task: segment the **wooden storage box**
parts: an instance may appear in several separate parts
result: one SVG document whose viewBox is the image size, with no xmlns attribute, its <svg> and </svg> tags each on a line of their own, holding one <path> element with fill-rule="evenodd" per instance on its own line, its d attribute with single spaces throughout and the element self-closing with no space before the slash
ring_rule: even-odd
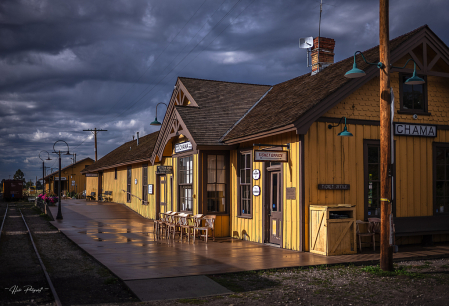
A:
<svg viewBox="0 0 449 306">
<path fill-rule="evenodd" d="M 357 254 L 356 241 L 356 212 L 355 205 L 345 204 L 327 204 L 325 205 L 310 205 L 309 217 L 310 243 L 310 252 L 325 255 Z"/>
</svg>

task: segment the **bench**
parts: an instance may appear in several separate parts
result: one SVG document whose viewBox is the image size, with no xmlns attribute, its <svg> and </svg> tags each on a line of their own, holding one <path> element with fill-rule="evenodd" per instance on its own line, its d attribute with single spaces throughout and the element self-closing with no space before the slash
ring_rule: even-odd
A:
<svg viewBox="0 0 449 306">
<path fill-rule="evenodd" d="M 394 218 L 395 234 L 396 237 L 417 236 L 423 236 L 423 244 L 432 244 L 432 235 L 441 234 L 449 234 L 449 216 L 424 216 L 422 217 L 408 217 Z"/>
<path fill-rule="evenodd" d="M 96 192 L 95 194 L 95 192 L 91 192 L 91 195 L 86 196 L 87 201 L 88 200 L 90 200 L 94 201 L 95 199 Z"/>
<path fill-rule="evenodd" d="M 102 193 L 101 200 L 104 201 L 110 201 L 108 202 L 112 201 L 112 191 L 104 191 L 106 192 Z"/>
</svg>

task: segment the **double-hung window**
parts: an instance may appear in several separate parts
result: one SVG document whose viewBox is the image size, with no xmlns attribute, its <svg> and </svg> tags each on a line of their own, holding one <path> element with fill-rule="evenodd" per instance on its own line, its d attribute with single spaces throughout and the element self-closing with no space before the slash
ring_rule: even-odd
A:
<svg viewBox="0 0 449 306">
<path fill-rule="evenodd" d="M 179 211 L 193 212 L 193 156 L 188 156 L 186 157 L 182 157 L 178 158 L 178 169 L 179 184 L 178 182 L 179 190 Z"/>
<path fill-rule="evenodd" d="M 449 144 L 434 144 L 434 207 L 434 215 L 449 214 Z"/>
<path fill-rule="evenodd" d="M 244 217 L 252 217 L 252 203 L 251 198 L 252 180 L 251 171 L 252 165 L 251 156 L 251 152 L 241 152 L 238 157 L 238 206 L 239 208 L 238 215 Z"/>
<path fill-rule="evenodd" d="M 207 155 L 207 213 L 222 213 L 226 212 L 226 172 L 225 155 Z"/>
</svg>

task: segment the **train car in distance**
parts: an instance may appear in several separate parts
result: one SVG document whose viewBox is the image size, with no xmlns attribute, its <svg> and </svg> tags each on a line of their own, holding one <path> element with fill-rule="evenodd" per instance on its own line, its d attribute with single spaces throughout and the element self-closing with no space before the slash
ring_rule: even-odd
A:
<svg viewBox="0 0 449 306">
<path fill-rule="evenodd" d="M 7 179 L 3 181 L 3 198 L 5 201 L 22 200 L 23 198 L 23 186 L 24 182 L 21 180 L 15 180 Z"/>
</svg>

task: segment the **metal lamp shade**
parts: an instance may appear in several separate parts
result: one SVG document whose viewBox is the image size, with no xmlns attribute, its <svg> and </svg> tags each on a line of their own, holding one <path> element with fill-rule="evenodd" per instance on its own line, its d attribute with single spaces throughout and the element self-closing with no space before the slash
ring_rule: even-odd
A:
<svg viewBox="0 0 449 306">
<path fill-rule="evenodd" d="M 354 135 L 348 131 L 347 130 L 346 124 L 345 123 L 344 130 L 337 135 L 339 136 L 345 136 L 349 137 L 347 136 L 351 137 Z"/>
<path fill-rule="evenodd" d="M 155 126 L 159 126 L 162 124 L 157 120 L 157 116 L 154 121 L 149 124 Z"/>
<path fill-rule="evenodd" d="M 345 77 L 348 78 L 357 78 L 365 76 L 367 74 L 362 70 L 357 68 L 356 62 L 354 61 L 353 67 L 354 68 L 345 73 Z"/>
<path fill-rule="evenodd" d="M 415 71 L 413 75 L 413 76 L 408 79 L 404 82 L 404 84 L 409 85 L 418 85 L 425 84 L 425 80 L 415 75 Z"/>
<path fill-rule="evenodd" d="M 409 85 L 418 85 L 425 84 L 425 83 L 424 79 L 420 78 L 421 77 L 416 76 L 416 62 L 414 62 L 414 69 L 412 77 L 408 79 L 404 82 L 404 84 Z"/>
</svg>

